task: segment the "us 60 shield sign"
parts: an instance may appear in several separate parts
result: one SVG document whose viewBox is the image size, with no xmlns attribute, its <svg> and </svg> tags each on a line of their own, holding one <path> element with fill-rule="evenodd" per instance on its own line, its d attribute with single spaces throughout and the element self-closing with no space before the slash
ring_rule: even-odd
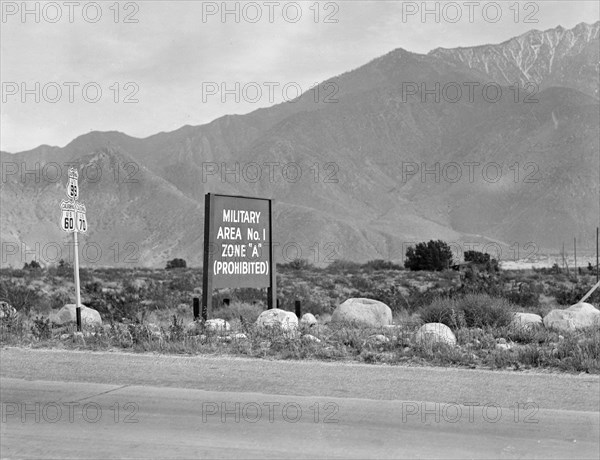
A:
<svg viewBox="0 0 600 460">
<path fill-rule="evenodd" d="M 75 226 L 77 221 L 75 203 L 67 200 L 62 200 L 60 204 L 61 211 L 61 220 L 60 222 L 62 230 L 68 233 L 75 231 Z"/>
</svg>

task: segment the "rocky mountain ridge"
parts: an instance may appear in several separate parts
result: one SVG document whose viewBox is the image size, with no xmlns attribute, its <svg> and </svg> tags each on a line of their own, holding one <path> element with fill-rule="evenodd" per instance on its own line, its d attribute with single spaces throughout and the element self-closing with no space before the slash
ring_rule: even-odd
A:
<svg viewBox="0 0 600 460">
<path fill-rule="evenodd" d="M 82 178 L 82 200 L 87 204 L 90 232 L 84 239 L 101 247 L 103 255 L 93 264 L 163 266 L 166 260 L 181 256 L 193 265 L 202 265 L 203 201 L 206 192 L 270 197 L 275 199 L 276 258 L 285 262 L 299 256 L 320 265 L 342 258 L 361 261 L 377 258 L 402 260 L 407 244 L 429 239 L 442 239 L 452 243 L 457 255 L 470 247 L 495 251 L 503 258 L 529 255 L 531 246 L 539 252 L 559 247 L 576 236 L 582 249 L 591 244 L 599 218 L 599 130 L 598 99 L 599 25 L 581 24 L 570 30 L 532 31 L 498 45 L 433 51 L 425 56 L 397 49 L 354 70 L 322 82 L 322 91 L 334 82 L 337 89 L 335 102 L 316 101 L 310 90 L 295 101 L 241 115 L 225 116 L 203 126 L 190 126 L 140 139 L 117 132 L 93 132 L 80 136 L 63 148 L 44 146 L 16 154 L 0 153 L 3 166 L 0 233 L 3 243 L 2 264 L 21 265 L 36 254 L 44 258 L 44 245 L 69 241 L 58 229 L 58 202 L 63 198 L 67 163 L 73 162 L 90 175 Z M 421 94 L 422 86 L 433 89 L 436 83 L 498 83 L 506 96 L 493 103 L 480 92 L 453 102 Z M 63 180 L 19 174 L 25 169 L 47 170 L 52 162 L 63 166 Z M 535 91 L 515 100 L 509 86 L 516 82 L 538 84 Z M 8 175 L 7 163 L 16 164 L 17 172 Z M 91 173 L 102 170 L 99 181 Z M 122 248 L 128 244 L 127 262 Z"/>
</svg>

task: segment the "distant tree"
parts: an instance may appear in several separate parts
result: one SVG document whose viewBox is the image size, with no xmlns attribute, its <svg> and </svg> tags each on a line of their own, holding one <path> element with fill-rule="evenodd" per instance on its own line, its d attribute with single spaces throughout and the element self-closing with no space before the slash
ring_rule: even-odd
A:
<svg viewBox="0 0 600 460">
<path fill-rule="evenodd" d="M 486 264 L 486 270 L 489 272 L 498 272 L 500 269 L 499 263 L 497 259 L 493 258 L 488 262 Z"/>
<path fill-rule="evenodd" d="M 428 243 L 422 242 L 413 247 L 412 246 L 407 249 L 405 267 L 413 271 L 421 270 L 440 271 L 449 267 L 452 263 L 452 253 L 448 244 L 440 240 L 430 240 Z"/>
<path fill-rule="evenodd" d="M 187 264 L 185 260 L 180 258 L 175 258 L 167 262 L 166 267 L 167 271 L 168 269 L 181 268 L 186 268 Z"/>
<path fill-rule="evenodd" d="M 473 250 L 469 250 L 465 251 L 464 258 L 465 262 L 472 262 L 479 265 L 484 269 L 489 272 L 499 271 L 499 265 L 496 259 L 491 258 L 489 254 Z"/>
<path fill-rule="evenodd" d="M 595 267 L 592 266 L 591 262 L 588 262 L 588 264 L 587 268 L 588 272 L 593 274 L 595 271 Z"/>
<path fill-rule="evenodd" d="M 28 264 L 29 263 L 24 263 L 23 270 L 35 270 L 40 269 L 42 268 L 40 264 L 37 261 L 33 260 Z"/>
<path fill-rule="evenodd" d="M 464 258 L 465 262 L 474 262 L 478 264 L 485 264 L 490 262 L 490 255 L 486 253 L 481 252 L 472 250 L 469 250 L 464 252 Z"/>
<path fill-rule="evenodd" d="M 288 267 L 294 270 L 306 270 L 312 268 L 312 264 L 307 260 L 298 258 L 291 261 L 287 264 Z"/>
<path fill-rule="evenodd" d="M 556 274 L 560 274 L 562 270 L 561 270 L 560 266 L 556 263 L 554 263 L 551 269 L 551 273 Z"/>
</svg>

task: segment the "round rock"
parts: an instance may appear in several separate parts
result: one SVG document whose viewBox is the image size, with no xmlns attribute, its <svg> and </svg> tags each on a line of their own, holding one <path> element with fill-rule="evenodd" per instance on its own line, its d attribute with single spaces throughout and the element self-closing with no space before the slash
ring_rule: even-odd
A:
<svg viewBox="0 0 600 460">
<path fill-rule="evenodd" d="M 311 327 L 317 324 L 317 320 L 313 314 L 309 313 L 305 313 L 300 320 L 300 325 L 303 326 L 307 327 Z"/>
<path fill-rule="evenodd" d="M 61 308 L 53 318 L 53 321 L 60 325 L 65 325 L 71 323 L 76 323 L 76 304 L 66 304 Z M 81 304 L 81 322 L 82 326 L 93 327 L 102 325 L 102 320 L 98 311 Z"/>
<path fill-rule="evenodd" d="M 538 326 L 543 326 L 543 322 L 542 317 L 536 314 L 531 313 L 527 313 L 517 312 L 519 313 L 514 313 L 514 315 L 511 323 L 513 327 L 526 329 L 531 328 Z"/>
<path fill-rule="evenodd" d="M 348 324 L 360 327 L 383 327 L 392 324 L 392 311 L 387 305 L 379 301 L 366 298 L 352 298 L 347 300 L 338 306 L 333 313 L 331 320 L 331 324 Z"/>
<path fill-rule="evenodd" d="M 455 336 L 449 327 L 441 323 L 426 323 L 417 332 L 415 339 L 418 344 L 437 343 L 444 343 L 451 346 L 455 346 L 457 342 Z"/>
<path fill-rule="evenodd" d="M 262 327 L 275 327 L 279 326 L 284 331 L 294 330 L 298 328 L 298 317 L 292 312 L 287 311 L 275 308 L 276 309 L 264 310 L 259 316 L 256 321 L 257 326 Z"/>
<path fill-rule="evenodd" d="M 546 327 L 562 331 L 576 331 L 588 327 L 600 325 L 600 311 L 592 305 L 588 303 L 583 302 L 573 305 L 566 309 L 556 309 L 551 311 L 544 317 L 543 322 Z"/>
</svg>

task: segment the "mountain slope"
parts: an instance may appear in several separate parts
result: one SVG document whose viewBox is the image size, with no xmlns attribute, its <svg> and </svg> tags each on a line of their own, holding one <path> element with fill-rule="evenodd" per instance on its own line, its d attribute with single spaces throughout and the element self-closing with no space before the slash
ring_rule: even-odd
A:
<svg viewBox="0 0 600 460">
<path fill-rule="evenodd" d="M 469 242 L 499 242 L 502 248 L 533 242 L 537 248 L 553 249 L 576 236 L 580 247 L 590 246 L 598 219 L 599 175 L 598 24 L 580 24 L 571 30 L 532 31 L 498 45 L 450 50 L 437 49 L 424 56 L 397 49 L 354 70 L 322 82 L 321 92 L 336 88 L 335 100 L 316 102 L 310 90 L 295 101 L 239 116 L 225 116 L 203 126 L 185 126 L 175 131 L 138 139 L 119 132 L 89 133 L 75 139 L 63 148 L 45 146 L 16 154 L 0 153 L 0 161 L 31 169 L 38 165 L 78 163 L 81 171 L 102 171 L 101 181 L 82 180 L 82 199 L 87 205 L 91 231 L 85 241 L 98 243 L 104 251 L 99 263 L 125 266 L 124 256 L 115 257 L 114 245 L 136 251 L 138 265 L 160 266 L 173 257 L 183 257 L 194 266 L 202 263 L 204 193 L 210 192 L 275 198 L 275 241 L 280 244 L 275 256 L 281 261 L 299 256 L 321 265 L 341 257 L 355 261 L 377 258 L 401 259 L 408 243 L 435 238 L 464 245 Z M 23 179 L 18 173 L 2 179 L 2 240 L 30 248 L 66 238 L 58 229 L 58 204 L 64 195 L 66 165 L 61 181 Z M 500 83 L 503 96 L 495 103 L 478 90 L 453 102 L 445 95 L 438 101 L 421 90 L 468 82 L 482 86 L 491 81 Z M 516 100 L 510 84 L 533 82 L 540 88 L 533 94 L 523 91 Z M 22 264 L 23 249 L 15 255 L 2 254 L 2 263 Z"/>
</svg>

